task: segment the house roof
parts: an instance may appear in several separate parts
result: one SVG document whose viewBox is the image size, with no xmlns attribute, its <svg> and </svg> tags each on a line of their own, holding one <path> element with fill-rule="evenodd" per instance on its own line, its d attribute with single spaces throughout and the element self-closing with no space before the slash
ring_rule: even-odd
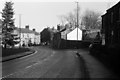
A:
<svg viewBox="0 0 120 80">
<path fill-rule="evenodd" d="M 75 27 L 72 29 L 68 28 L 70 29 L 62 29 L 64 30 L 60 32 L 66 32 L 66 34 L 68 34 L 77 28 Z M 79 29 L 81 30 L 80 26 Z"/>
<path fill-rule="evenodd" d="M 34 33 L 35 35 L 39 35 L 39 33 L 35 31 L 29 29 L 23 28 L 16 28 L 16 30 L 22 33 Z"/>
<path fill-rule="evenodd" d="M 41 34 L 37 32 L 33 32 L 36 34 L 34 35 L 39 35 Z"/>
<path fill-rule="evenodd" d="M 33 33 L 33 31 L 25 28 L 17 28 L 18 31 L 22 33 Z"/>
<path fill-rule="evenodd" d="M 107 10 L 108 11 L 109 11 L 113 9 L 117 6 L 120 6 L 120 1 L 114 5 Z"/>
</svg>

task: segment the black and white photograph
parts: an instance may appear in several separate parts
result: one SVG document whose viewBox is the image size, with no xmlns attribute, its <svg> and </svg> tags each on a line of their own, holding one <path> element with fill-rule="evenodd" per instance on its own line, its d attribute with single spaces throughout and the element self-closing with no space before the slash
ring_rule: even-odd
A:
<svg viewBox="0 0 120 80">
<path fill-rule="evenodd" d="M 118 80 L 120 77 L 120 0 L 0 0 L 0 79 L 5 80 L 12 80 L 10 79 L 19 80 L 25 79 L 32 80 L 44 80 L 48 79 L 55 80 L 61 79 L 81 80 L 90 80 L 94 79 L 109 80 L 109 79 Z"/>
</svg>

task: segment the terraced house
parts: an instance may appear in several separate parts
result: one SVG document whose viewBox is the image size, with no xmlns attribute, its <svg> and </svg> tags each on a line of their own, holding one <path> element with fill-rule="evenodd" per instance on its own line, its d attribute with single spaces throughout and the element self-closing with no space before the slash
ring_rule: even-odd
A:
<svg viewBox="0 0 120 80">
<path fill-rule="evenodd" d="M 112 47 L 113 46 L 117 48 L 118 48 L 118 45 L 120 48 L 120 0 L 118 3 L 110 8 L 105 12 L 107 13 L 102 16 L 102 31 L 104 35 L 105 33 L 105 45 L 108 47 Z"/>
<path fill-rule="evenodd" d="M 29 25 L 25 26 L 25 28 L 16 28 L 14 31 L 15 34 L 19 34 L 18 35 L 20 38 L 20 43 L 15 46 L 21 46 L 26 45 L 24 46 L 29 46 L 29 44 L 33 44 L 37 45 L 40 44 L 40 34 L 39 33 L 34 30 L 36 29 L 31 30 L 29 29 Z"/>
</svg>

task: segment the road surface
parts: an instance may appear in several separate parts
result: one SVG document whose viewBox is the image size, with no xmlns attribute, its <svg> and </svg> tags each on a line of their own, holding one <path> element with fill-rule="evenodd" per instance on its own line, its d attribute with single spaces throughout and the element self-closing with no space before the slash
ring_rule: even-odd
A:
<svg viewBox="0 0 120 80">
<path fill-rule="evenodd" d="M 36 53 L 35 53 L 31 55 L 20 58 L 13 60 L 5 62 L 2 63 L 2 77 L 5 78 L 37 78 L 35 79 L 42 78 L 90 78 L 90 73 L 88 69 L 90 68 L 86 67 L 89 63 L 86 66 L 85 62 L 82 57 L 78 57 L 75 53 L 76 50 L 55 50 L 45 47 L 35 47 Z M 80 54 L 87 53 L 87 51 L 79 50 Z"/>
</svg>

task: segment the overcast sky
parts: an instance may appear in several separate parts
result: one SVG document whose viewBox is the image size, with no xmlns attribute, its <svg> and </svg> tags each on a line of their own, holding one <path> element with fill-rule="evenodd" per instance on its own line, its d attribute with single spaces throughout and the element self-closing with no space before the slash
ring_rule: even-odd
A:
<svg viewBox="0 0 120 80">
<path fill-rule="evenodd" d="M 80 9 L 81 9 L 80 11 L 82 15 L 86 9 L 88 9 L 100 12 L 103 14 L 105 13 L 106 9 L 108 9 L 108 7 L 112 6 L 118 2 L 120 0 L 0 0 L 0 10 L 1 12 L 4 6 L 5 1 L 12 1 L 14 2 L 14 6 L 12 7 L 14 7 L 15 15 L 15 25 L 18 26 L 19 26 L 19 14 L 23 15 L 21 17 L 21 24 L 23 28 L 24 26 L 28 24 L 30 26 L 30 30 L 31 29 L 35 28 L 36 30 L 36 31 L 40 32 L 41 31 L 48 26 L 49 27 L 54 27 L 52 26 L 56 27 L 56 25 L 60 23 L 60 19 L 59 16 L 61 15 L 65 15 L 69 13 L 70 12 L 74 12 L 72 11 L 76 8 L 76 4 L 75 1 L 78 1 L 79 3 Z M 0 17 L 1 19 L 1 14 Z"/>
</svg>

